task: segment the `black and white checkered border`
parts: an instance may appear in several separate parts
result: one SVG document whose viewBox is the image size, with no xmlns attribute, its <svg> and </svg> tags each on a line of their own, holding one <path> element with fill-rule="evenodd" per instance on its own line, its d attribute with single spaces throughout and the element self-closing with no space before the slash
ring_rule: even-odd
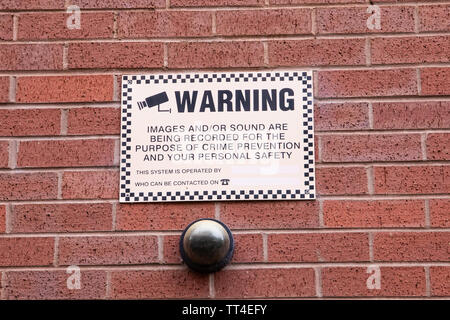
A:
<svg viewBox="0 0 450 320">
<path fill-rule="evenodd" d="M 178 201 L 253 200 L 284 200 L 315 199 L 314 167 L 313 100 L 312 72 L 301 72 L 276 71 L 270 72 L 224 73 L 142 75 L 122 76 L 122 96 L 121 131 L 120 202 L 145 202 Z M 304 147 L 303 151 L 305 163 L 305 191 L 297 190 L 256 190 L 204 191 L 166 192 L 135 193 L 131 191 L 131 140 L 132 84 L 171 83 L 195 83 L 222 82 L 277 81 L 301 81 L 302 91 L 305 95 L 302 102 L 302 116 L 304 129 L 302 136 Z"/>
</svg>

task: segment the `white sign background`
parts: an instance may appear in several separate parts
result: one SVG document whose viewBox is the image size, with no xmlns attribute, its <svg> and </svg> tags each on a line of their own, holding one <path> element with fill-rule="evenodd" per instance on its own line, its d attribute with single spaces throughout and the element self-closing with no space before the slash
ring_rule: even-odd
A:
<svg viewBox="0 0 450 320">
<path fill-rule="evenodd" d="M 121 129 L 120 202 L 199 201 L 234 200 L 286 200 L 315 199 L 314 168 L 313 102 L 312 71 L 275 70 L 269 72 L 189 73 L 138 75 L 122 76 L 122 114 Z M 197 91 L 197 98 L 194 112 L 179 112 L 178 105 L 186 91 L 192 101 L 194 92 Z M 218 112 L 218 90 L 230 90 L 232 95 L 232 111 L 227 110 L 228 104 L 223 105 L 224 112 Z M 244 110 L 242 103 L 240 110 L 236 112 L 236 90 L 240 90 L 243 97 L 250 93 L 250 111 Z M 263 111 L 262 94 L 264 90 L 278 103 L 275 111 L 267 105 Z M 212 100 L 205 98 L 207 103 L 213 103 L 215 112 L 208 108 L 200 109 L 205 90 L 211 91 Z M 293 110 L 286 110 L 288 99 L 293 99 Z M 288 93 L 280 95 L 281 89 L 290 89 L 293 96 Z M 162 95 L 161 105 L 153 105 L 156 101 Z M 256 94 L 259 98 L 257 103 L 252 99 Z M 180 99 L 175 97 L 178 90 Z"/>
</svg>

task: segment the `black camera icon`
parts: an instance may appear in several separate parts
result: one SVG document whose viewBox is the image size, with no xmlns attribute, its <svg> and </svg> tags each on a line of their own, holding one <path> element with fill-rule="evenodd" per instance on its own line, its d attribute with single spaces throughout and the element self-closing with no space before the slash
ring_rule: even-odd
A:
<svg viewBox="0 0 450 320">
<path fill-rule="evenodd" d="M 161 93 L 157 94 L 149 97 L 144 100 L 146 101 L 139 102 L 137 103 L 139 108 L 139 110 L 141 110 L 147 107 L 147 108 L 151 108 L 157 106 L 158 106 L 158 112 L 167 112 L 171 113 L 171 109 L 161 109 L 160 106 L 162 104 L 169 101 L 166 91 Z"/>
</svg>

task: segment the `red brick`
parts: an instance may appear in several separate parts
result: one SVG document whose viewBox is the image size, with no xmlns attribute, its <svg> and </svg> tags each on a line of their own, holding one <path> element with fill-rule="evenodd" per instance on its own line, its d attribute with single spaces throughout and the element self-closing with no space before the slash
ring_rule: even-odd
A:
<svg viewBox="0 0 450 320">
<path fill-rule="evenodd" d="M 114 13 L 110 12 L 82 12 L 80 29 L 71 29 L 67 28 L 67 21 L 73 13 L 47 12 L 36 12 L 32 13 L 23 13 L 18 16 L 18 40 L 43 40 L 66 39 L 90 39 L 113 38 Z"/>
<path fill-rule="evenodd" d="M 439 228 L 446 228 L 450 227 L 450 199 L 433 199 L 429 201 L 430 205 L 430 210 L 431 226 Z"/>
<path fill-rule="evenodd" d="M 365 40 L 361 38 L 357 39 L 340 39 L 288 40 L 270 41 L 268 44 L 269 64 L 272 66 L 308 66 L 331 65 L 363 65 L 366 63 L 365 58 Z"/>
<path fill-rule="evenodd" d="M 2 205 L 0 205 L 0 233 L 5 233 L 6 231 L 6 206 Z"/>
<path fill-rule="evenodd" d="M 180 264 L 183 262 L 182 261 L 179 248 L 179 243 L 181 235 L 182 234 L 179 234 L 175 235 L 168 235 L 163 237 L 163 253 L 164 257 L 163 259 L 165 264 Z"/>
<path fill-rule="evenodd" d="M 214 282 L 216 294 L 216 298 L 273 298 L 280 297 L 284 298 L 291 297 L 312 297 L 316 295 L 314 270 L 310 268 L 262 268 L 260 269 L 253 269 L 225 270 L 214 275 Z"/>
<path fill-rule="evenodd" d="M 9 93 L 10 81 L 9 77 L 5 76 L 4 77 L 0 77 L 0 103 L 5 102 L 9 102 Z"/>
<path fill-rule="evenodd" d="M 413 95 L 417 94 L 417 86 L 416 71 L 413 69 L 382 69 L 378 70 L 351 70 L 329 71 L 318 71 L 318 97 L 324 98 L 327 97 L 339 97 L 392 96 Z"/>
<path fill-rule="evenodd" d="M 63 173 L 62 184 L 62 195 L 63 199 L 117 199 L 119 192 L 118 188 L 119 186 L 119 171 L 101 170 L 98 171 L 67 171 Z"/>
<path fill-rule="evenodd" d="M 401 227 L 423 227 L 425 224 L 424 200 L 375 200 L 367 201 L 368 200 L 357 201 L 329 200 L 331 201 L 325 201 L 323 206 L 324 226 L 331 228 L 377 228 L 384 227 L 388 228 Z"/>
<path fill-rule="evenodd" d="M 17 163 L 19 167 L 77 167 L 100 166 L 108 166 L 113 165 L 114 159 L 114 150 L 115 140 L 111 139 L 90 139 L 84 140 L 79 139 L 75 140 L 48 140 L 26 141 L 20 142 Z"/>
<path fill-rule="evenodd" d="M 432 160 L 450 160 L 450 133 L 435 133 L 433 134 L 428 134 L 426 142 L 427 154 L 427 159 Z"/>
<path fill-rule="evenodd" d="M 11 271 L 6 273 L 7 283 L 5 290 L 6 299 L 13 300 L 24 300 L 22 299 L 32 300 L 81 299 L 104 299 L 106 292 L 106 272 L 95 270 L 81 270 L 80 274 L 81 276 L 80 282 L 81 288 L 72 290 L 68 289 L 67 282 L 71 275 L 64 270 L 51 270 L 37 271 L 33 270 L 31 271 Z"/>
<path fill-rule="evenodd" d="M 234 41 L 232 42 L 190 42 L 168 43 L 168 66 L 171 68 L 206 68 L 251 67 L 264 66 L 264 62 L 263 43 L 252 41 Z"/>
<path fill-rule="evenodd" d="M 368 194 L 368 188 L 366 169 L 362 167 L 323 167 L 319 168 L 316 168 L 316 180 L 317 192 L 322 195 L 335 194 L 340 194 L 344 195 L 351 194 Z"/>
<path fill-rule="evenodd" d="M 322 145 L 322 161 L 327 162 L 382 161 L 397 161 L 422 160 L 420 134 L 398 134 L 392 135 L 377 134 L 360 135 L 343 135 L 339 136 L 335 135 L 330 136 L 326 135 L 321 137 Z"/>
<path fill-rule="evenodd" d="M 422 129 L 445 128 L 450 127 L 450 102 L 446 101 L 426 101 L 422 102 L 397 102 L 373 103 L 373 123 L 374 129 Z"/>
<path fill-rule="evenodd" d="M 449 246 L 450 238 L 450 232 L 396 232 L 394 233 L 376 233 L 374 239 L 374 259 L 377 261 L 443 261 L 447 262 L 450 258 Z"/>
<path fill-rule="evenodd" d="M 200 7 L 209 6 L 213 7 L 234 6 L 264 6 L 264 0 L 171 0 L 170 4 L 172 8 L 173 7 Z"/>
<path fill-rule="evenodd" d="M 385 297 L 408 296 L 425 296 L 426 290 L 425 270 L 421 267 L 380 267 L 381 283 L 380 289 L 367 289 L 367 281 L 373 272 L 367 273 L 367 267 L 332 267 L 332 268 L 322 268 L 322 291 L 324 297 L 350 297 L 361 296 L 365 297 L 376 296 Z"/>
<path fill-rule="evenodd" d="M 111 271 L 111 297 L 114 299 L 154 299 L 163 298 L 161 299 L 176 298 L 178 299 L 187 298 L 191 299 L 196 298 L 207 298 L 209 295 L 209 275 L 192 272 L 184 269 L 180 270 L 166 269 L 168 270 L 145 270 Z"/>
<path fill-rule="evenodd" d="M 450 95 L 450 68 L 426 68 L 421 70 L 421 91 L 422 95 Z"/>
<path fill-rule="evenodd" d="M 54 238 L 45 238 L 41 237 L 37 238 L 29 237 L 23 238 L 0 238 L 0 266 L 47 266 L 53 264 L 53 258 Z"/>
<path fill-rule="evenodd" d="M 0 168 L 6 168 L 8 167 L 9 157 L 9 142 L 7 141 L 0 141 Z M 1 117 L 1 111 L 0 113 L 0 119 Z"/>
<path fill-rule="evenodd" d="M 0 59 L 3 63 L 0 66 L 0 70 L 61 70 L 63 67 L 63 44 L 0 44 Z"/>
<path fill-rule="evenodd" d="M 390 166 L 386 167 L 374 167 L 375 184 L 375 194 L 429 194 L 450 193 L 450 166 Z"/>
<path fill-rule="evenodd" d="M 0 135 L 3 136 L 45 136 L 60 135 L 61 113 L 60 109 L 2 109 L 0 112 L 0 119 L 2 119 L 2 123 L 0 125 Z"/>
<path fill-rule="evenodd" d="M 321 4 L 339 4 L 358 3 L 364 3 L 367 1 L 363 0 L 270 0 L 270 4 Z"/>
<path fill-rule="evenodd" d="M 71 5 L 76 5 L 83 9 L 93 8 L 96 9 L 103 9 L 107 8 L 110 9 L 123 8 L 138 9 L 136 8 L 142 9 L 165 8 L 166 6 L 165 0 L 128 0 L 126 1 L 120 0 L 71 0 Z"/>
<path fill-rule="evenodd" d="M 264 260 L 263 253 L 263 239 L 261 234 L 234 234 L 233 236 L 235 244 L 234 252 L 232 260 L 232 263 L 244 263 L 261 262 Z"/>
<path fill-rule="evenodd" d="M 128 264 L 145 264 L 158 262 L 158 242 L 156 236 L 116 236 L 64 237 L 59 239 L 59 256 L 58 260 L 60 265 L 105 265 Z"/>
<path fill-rule="evenodd" d="M 308 228 L 313 228 L 318 227 L 318 213 L 319 207 L 317 201 L 260 201 L 258 202 L 229 202 L 221 204 L 221 220 L 231 228 L 238 229 L 285 229 Z"/>
<path fill-rule="evenodd" d="M 164 62 L 163 47 L 163 43 L 135 43 L 137 42 L 127 43 L 116 42 L 114 43 L 74 43 L 69 45 L 68 54 L 68 65 L 70 69 L 78 69 L 99 68 L 103 69 L 114 68 L 154 68 L 163 67 Z"/>
<path fill-rule="evenodd" d="M 450 62 L 450 36 L 423 36 L 421 37 L 376 38 L 371 40 L 371 58 L 372 64 L 384 64 L 407 63 L 415 63 Z"/>
<path fill-rule="evenodd" d="M 88 135 L 92 134 L 96 135 L 101 134 L 120 134 L 120 109 L 118 108 L 101 107 L 101 108 L 86 107 L 84 108 L 69 109 L 68 115 L 67 134 L 72 135 Z"/>
<path fill-rule="evenodd" d="M 195 220 L 202 218 L 214 218 L 215 207 L 213 203 L 159 203 L 157 204 L 120 204 L 117 209 L 117 230 L 182 230 L 190 223 Z"/>
<path fill-rule="evenodd" d="M 13 38 L 13 16 L 9 14 L 0 14 L 0 40 L 12 40 Z"/>
<path fill-rule="evenodd" d="M 312 34 L 311 9 L 266 9 L 264 10 L 234 10 L 218 11 L 216 14 L 216 31 L 218 35 L 232 36 L 241 35 L 271 35 Z"/>
<path fill-rule="evenodd" d="M 12 211 L 12 232 L 22 233 L 49 232 L 77 232 L 100 231 L 110 231 L 112 228 L 112 208 L 111 204 L 103 203 L 75 204 L 65 203 L 63 204 L 36 204 L 14 205 Z"/>
<path fill-rule="evenodd" d="M 25 1 L 9 0 L 3 0 L 0 3 L 0 9 L 3 10 L 22 10 L 20 9 L 26 10 L 39 9 L 37 10 L 43 9 L 41 10 L 50 9 L 64 9 L 65 0 L 29 0 Z"/>
<path fill-rule="evenodd" d="M 71 102 L 92 102 L 113 101 L 113 93 L 114 79 L 112 75 L 78 75 L 76 76 L 30 76 L 17 78 L 17 84 L 16 101 L 22 103 L 32 103 Z"/>
<path fill-rule="evenodd" d="M 147 38 L 170 37 L 199 37 L 212 35 L 212 13 L 205 11 L 149 11 L 145 12 L 120 12 L 118 16 L 118 38 Z"/>
<path fill-rule="evenodd" d="M 56 173 L 16 173 L 12 174 L 8 173 L 0 173 L 0 200 L 31 200 L 52 199 L 56 199 L 57 195 L 57 189 L 58 179 Z"/>
<path fill-rule="evenodd" d="M 430 269 L 431 292 L 431 296 L 450 296 L 450 267 L 446 266 L 435 266 L 437 267 L 432 266 Z"/>
<path fill-rule="evenodd" d="M 450 31 L 450 5 L 446 5 L 437 5 L 419 6 L 419 31 Z"/>
<path fill-rule="evenodd" d="M 335 262 L 358 261 L 369 261 L 369 242 L 368 235 L 363 233 L 315 233 L 301 234 L 288 233 L 286 234 L 268 234 L 268 258 L 269 262 Z"/>
<path fill-rule="evenodd" d="M 315 129 L 320 131 L 337 130 L 352 130 L 369 129 L 368 103 L 319 103 L 315 105 L 314 113 L 315 119 Z"/>
<path fill-rule="evenodd" d="M 328 7 L 316 9 L 317 23 L 317 27 L 318 33 L 330 34 L 367 33 L 402 32 L 414 32 L 414 6 L 405 7 L 395 6 L 381 6 L 381 29 L 370 30 L 367 26 L 367 21 L 371 14 L 367 12 L 367 6 L 361 7 Z"/>
</svg>

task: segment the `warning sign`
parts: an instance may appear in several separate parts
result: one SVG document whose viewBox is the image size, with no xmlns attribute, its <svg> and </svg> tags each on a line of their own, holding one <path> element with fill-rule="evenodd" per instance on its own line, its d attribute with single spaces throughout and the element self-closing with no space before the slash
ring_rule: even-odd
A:
<svg viewBox="0 0 450 320">
<path fill-rule="evenodd" d="M 286 200 L 315 198 L 314 169 L 313 104 L 312 71 L 283 71 L 277 70 L 268 72 L 211 73 L 184 73 L 123 76 L 122 85 L 120 190 L 120 202 L 247 200 Z"/>
</svg>

